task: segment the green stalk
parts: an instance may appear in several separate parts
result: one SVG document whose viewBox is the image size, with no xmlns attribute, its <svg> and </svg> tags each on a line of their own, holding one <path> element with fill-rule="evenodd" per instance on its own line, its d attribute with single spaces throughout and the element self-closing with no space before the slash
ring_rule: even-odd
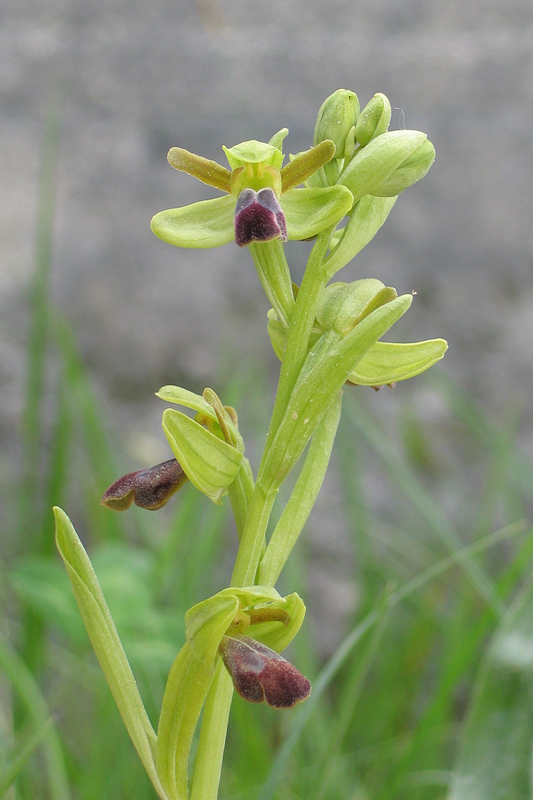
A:
<svg viewBox="0 0 533 800">
<path fill-rule="evenodd" d="M 272 509 L 278 492 L 278 487 L 265 489 L 258 481 L 254 488 L 249 507 L 248 514 L 237 555 L 230 585 L 237 587 L 249 586 L 254 584 L 259 563 L 264 547 L 266 532 Z"/>
<path fill-rule="evenodd" d="M 224 751 L 230 710 L 233 694 L 233 685 L 229 674 L 220 659 L 204 705 L 202 725 L 198 746 L 190 796 L 190 800 L 217 800 Z"/>
<path fill-rule="evenodd" d="M 281 244 L 266 250 L 264 244 L 250 247 L 263 285 L 274 286 L 276 291 L 266 291 L 279 317 L 285 321 L 291 313 L 287 341 L 267 442 L 259 470 L 261 476 L 270 444 L 273 440 L 285 413 L 291 393 L 307 354 L 309 338 L 314 321 L 318 299 L 326 280 L 322 265 L 331 235 L 332 228 L 320 234 L 310 255 L 302 283 L 295 304 L 288 295 L 287 282 L 287 264 Z M 205 703 L 190 800 L 216 800 L 217 796 L 233 689 L 230 677 L 220 661 Z M 247 504 L 247 512 L 230 585 L 240 587 L 255 584 L 260 561 L 265 549 L 266 533 L 272 510 L 279 488 L 274 476 L 267 475 L 257 481 L 250 496 L 244 499 L 247 492 L 239 488 L 239 498 L 232 498 L 241 512 Z M 271 280 L 277 274 L 279 279 Z"/>
<path fill-rule="evenodd" d="M 323 267 L 323 259 L 327 250 L 333 228 L 332 226 L 318 235 L 317 240 L 311 252 L 290 321 L 284 354 L 281 366 L 279 382 L 270 426 L 267 436 L 267 442 L 262 461 L 266 458 L 269 448 L 285 412 L 290 395 L 307 354 L 309 339 L 314 321 L 318 299 L 327 279 Z"/>
<path fill-rule="evenodd" d="M 254 261 L 262 286 L 278 317 L 288 327 L 295 303 L 291 277 L 283 245 L 278 239 L 269 242 L 249 244 L 249 249 Z"/>
</svg>

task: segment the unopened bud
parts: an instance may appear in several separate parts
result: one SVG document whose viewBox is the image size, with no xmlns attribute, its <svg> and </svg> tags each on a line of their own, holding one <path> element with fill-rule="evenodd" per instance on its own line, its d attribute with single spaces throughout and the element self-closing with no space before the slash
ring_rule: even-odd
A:
<svg viewBox="0 0 533 800">
<path fill-rule="evenodd" d="M 387 131 L 390 123 L 391 115 L 391 106 L 387 97 L 381 93 L 377 93 L 362 110 L 358 118 L 355 128 L 355 137 L 357 141 L 361 146 L 365 146 L 373 139 Z"/>
<path fill-rule="evenodd" d="M 418 149 L 410 156 L 376 189 L 371 192 L 372 195 L 382 197 L 394 197 L 424 177 L 435 160 L 435 150 L 433 145 L 427 138 Z"/>
<path fill-rule="evenodd" d="M 332 140 L 335 146 L 335 158 L 321 169 L 323 185 L 332 185 L 336 183 L 340 173 L 339 162 L 346 157 L 350 158 L 353 153 L 352 142 L 349 135 L 355 125 L 359 110 L 359 102 L 356 93 L 343 89 L 339 89 L 327 98 L 322 105 L 318 113 L 313 140 L 315 145 L 325 140 Z"/>
<path fill-rule="evenodd" d="M 170 498 L 188 479 L 180 465 L 176 459 L 171 459 L 153 467 L 124 475 L 109 487 L 102 498 L 101 503 L 108 508 L 120 511 L 125 510 L 130 507 L 133 502 L 139 507 L 149 510 L 157 510 L 166 504 Z"/>
<path fill-rule="evenodd" d="M 427 140 L 426 134 L 418 131 L 403 130 L 384 133 L 371 141 L 368 145 L 358 151 L 343 171 L 338 182 L 346 186 L 352 192 L 354 204 L 367 194 L 382 196 L 394 196 L 424 176 L 431 165 L 434 155 L 434 148 Z"/>
<path fill-rule="evenodd" d="M 332 140 L 335 145 L 335 158 L 343 158 L 345 145 L 348 134 L 356 122 L 359 111 L 359 103 L 356 93 L 340 88 L 326 99 L 319 110 L 315 127 L 313 143 L 317 144 L 327 139 Z"/>
<path fill-rule="evenodd" d="M 311 692 L 311 684 L 297 669 L 280 655 L 263 644 L 242 634 L 233 636 L 224 636 L 219 646 L 219 651 L 226 667 L 232 678 L 235 689 L 239 695 L 250 702 L 259 703 L 264 702 L 275 708 L 290 708 L 307 698 Z"/>
<path fill-rule="evenodd" d="M 247 187 L 240 192 L 235 209 L 235 242 L 242 247 L 247 245 L 254 241 L 264 242 L 274 239 L 279 239 L 287 242 L 287 232 L 285 219 L 283 211 L 273 190 L 268 187 L 257 192 Z"/>
</svg>

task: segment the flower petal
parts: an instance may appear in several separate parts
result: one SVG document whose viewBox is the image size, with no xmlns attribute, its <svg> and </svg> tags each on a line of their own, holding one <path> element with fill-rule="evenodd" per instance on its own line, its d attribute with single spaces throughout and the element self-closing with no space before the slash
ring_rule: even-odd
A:
<svg viewBox="0 0 533 800">
<path fill-rule="evenodd" d="M 234 237 L 234 229 L 233 218 L 236 200 L 230 194 L 219 198 L 203 201 L 179 208 L 165 210 L 155 215 L 151 222 L 151 229 L 156 236 L 166 242 L 173 245 L 188 248 L 205 248 L 216 247 L 231 242 Z"/>
<path fill-rule="evenodd" d="M 378 342 L 371 347 L 350 374 L 348 378 L 349 382 L 357 385 L 378 386 L 396 382 L 416 376 L 430 367 L 444 356 L 448 346 L 444 339 L 434 339 L 415 343 L 394 343 Z"/>
<path fill-rule="evenodd" d="M 339 185 L 325 188 L 309 188 L 293 189 L 282 195 L 280 203 L 286 218 L 288 238 L 295 240 L 307 239 L 316 235 L 323 229 L 340 221 L 350 210 L 352 206 L 352 193 L 345 187 Z"/>
</svg>

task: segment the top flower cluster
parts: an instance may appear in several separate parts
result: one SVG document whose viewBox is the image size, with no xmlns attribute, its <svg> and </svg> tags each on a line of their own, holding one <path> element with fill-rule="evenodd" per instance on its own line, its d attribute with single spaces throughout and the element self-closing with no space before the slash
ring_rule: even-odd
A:
<svg viewBox="0 0 533 800">
<path fill-rule="evenodd" d="M 391 104 L 383 94 L 376 94 L 361 111 L 356 93 L 341 89 L 326 99 L 319 112 L 314 133 L 313 147 L 291 158 L 284 167 L 282 146 L 288 130 L 283 128 L 266 143 L 253 140 L 229 148 L 223 147 L 231 169 L 175 146 L 168 152 L 168 162 L 174 167 L 225 193 L 222 197 L 160 212 L 152 219 L 152 230 L 160 238 L 173 245 L 190 248 L 215 247 L 235 240 L 239 246 L 272 240 L 307 239 L 344 218 L 364 196 L 394 197 L 424 176 L 433 162 L 436 152 L 424 133 L 410 130 L 388 131 L 391 115 Z"/>
</svg>

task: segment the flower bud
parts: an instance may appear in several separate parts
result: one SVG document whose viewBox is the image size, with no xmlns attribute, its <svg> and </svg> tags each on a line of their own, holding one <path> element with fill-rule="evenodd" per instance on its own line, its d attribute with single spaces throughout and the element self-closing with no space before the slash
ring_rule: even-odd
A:
<svg viewBox="0 0 533 800">
<path fill-rule="evenodd" d="M 426 139 L 420 147 L 410 156 L 376 189 L 371 192 L 372 196 L 383 197 L 394 197 L 424 177 L 435 160 L 435 151 L 434 147 L 430 141 Z"/>
<path fill-rule="evenodd" d="M 353 136 L 351 142 L 349 135 L 354 127 L 359 111 L 359 102 L 356 93 L 343 89 L 339 89 L 327 98 L 320 108 L 316 122 L 313 141 L 315 145 L 325 140 L 332 140 L 335 146 L 335 157 L 319 171 L 317 177 L 322 185 L 334 185 L 339 177 L 342 161 L 346 155 L 349 159 L 353 153 Z"/>
<path fill-rule="evenodd" d="M 323 330 L 333 330 L 343 336 L 350 332 L 360 322 L 374 310 L 396 298 L 398 293 L 391 287 L 387 287 L 380 281 L 376 279 L 362 279 L 349 283 L 331 283 L 322 292 L 317 310 L 317 321 Z"/>
<path fill-rule="evenodd" d="M 387 131 L 391 117 L 391 106 L 387 97 L 381 93 L 377 93 L 362 110 L 358 118 L 355 128 L 355 137 L 358 143 L 364 147 L 373 139 Z"/>
<path fill-rule="evenodd" d="M 275 651 L 249 637 L 241 635 L 224 636 L 219 646 L 219 651 L 226 667 L 231 676 L 237 693 L 247 701 L 257 703 L 265 702 L 273 708 L 290 708 L 307 698 L 311 692 L 310 682 L 291 664 Z"/>
<path fill-rule="evenodd" d="M 133 501 L 139 507 L 149 510 L 157 510 L 166 504 L 170 498 L 188 479 L 180 465 L 176 459 L 171 459 L 153 467 L 124 475 L 109 487 L 102 498 L 101 503 L 108 508 L 120 511 L 125 510 L 130 507 Z"/>
<path fill-rule="evenodd" d="M 380 196 L 393 196 L 421 178 L 428 170 L 434 157 L 433 145 L 427 143 L 427 136 L 423 132 L 408 130 L 400 130 L 385 133 L 375 138 L 366 146 L 358 151 L 341 174 L 338 183 L 347 187 L 352 192 L 354 204 L 368 194 Z"/>
<path fill-rule="evenodd" d="M 359 103 L 356 93 L 340 88 L 326 99 L 319 110 L 315 127 L 313 142 L 315 145 L 326 139 L 332 140 L 335 145 L 335 158 L 343 158 L 345 145 L 348 134 L 356 122 L 359 111 Z"/>
<path fill-rule="evenodd" d="M 242 247 L 247 245 L 254 241 L 264 242 L 274 239 L 279 239 L 287 242 L 287 231 L 284 213 L 273 190 L 269 188 L 265 188 L 257 192 L 247 187 L 240 192 L 235 209 L 235 242 Z"/>
</svg>

